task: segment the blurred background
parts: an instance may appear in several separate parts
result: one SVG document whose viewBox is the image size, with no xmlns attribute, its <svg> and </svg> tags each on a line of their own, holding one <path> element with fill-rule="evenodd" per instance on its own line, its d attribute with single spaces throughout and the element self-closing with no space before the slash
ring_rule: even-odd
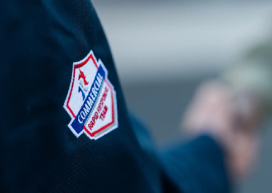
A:
<svg viewBox="0 0 272 193">
<path fill-rule="evenodd" d="M 240 0 L 226 1 L 210 0 L 205 2 L 196 0 L 170 0 L 166 1 L 154 0 L 93 0 L 110 44 L 128 106 L 134 112 L 147 124 L 153 137 L 155 144 L 159 146 L 179 138 L 182 134 L 179 130 L 181 118 L 196 89 L 201 81 L 215 77 L 229 65 L 241 57 L 247 50 L 260 42 L 272 32 L 272 1 L 244 1 Z M 258 164 L 246 181 L 238 189 L 238 193 L 272 192 L 272 128 L 272 124 L 268 121 L 262 134 L 262 141 Z"/>
</svg>

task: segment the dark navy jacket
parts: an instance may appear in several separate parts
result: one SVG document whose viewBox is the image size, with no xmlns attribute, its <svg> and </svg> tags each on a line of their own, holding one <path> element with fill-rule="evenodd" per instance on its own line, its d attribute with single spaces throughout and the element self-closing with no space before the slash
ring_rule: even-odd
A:
<svg viewBox="0 0 272 193">
<path fill-rule="evenodd" d="M 110 50 L 102 28 L 92 4 L 89 0 L 2 0 L 0 4 L 0 81 L 1 133 L 0 138 L 1 160 L 0 169 L 1 173 L 0 192 L 91 192 L 95 193 L 106 192 L 112 192 L 116 193 L 175 192 L 195 193 L 202 192 L 229 192 L 229 186 L 221 149 L 211 137 L 203 136 L 160 154 L 154 149 L 144 127 L 134 117 L 129 115 L 126 106 Z M 91 140 L 85 135 L 76 138 L 67 126 L 72 118 L 64 110 L 63 105 L 71 80 L 72 66 L 73 62 L 82 60 L 91 50 L 103 62 L 108 71 L 108 77 L 116 92 L 119 127 L 97 140 Z"/>
</svg>

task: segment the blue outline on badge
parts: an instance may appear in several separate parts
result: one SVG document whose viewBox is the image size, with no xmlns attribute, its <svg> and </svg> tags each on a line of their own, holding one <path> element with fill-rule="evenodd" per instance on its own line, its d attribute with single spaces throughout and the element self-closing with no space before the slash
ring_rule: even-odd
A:
<svg viewBox="0 0 272 193">
<path fill-rule="evenodd" d="M 70 85 L 68 93 L 65 102 L 63 106 L 64 108 L 70 116 L 71 120 L 68 126 L 75 136 L 78 137 L 84 133 L 91 139 L 97 139 L 101 137 L 115 129 L 118 128 L 118 121 L 117 104 L 116 93 L 113 86 L 108 79 L 108 72 L 106 68 L 100 59 L 97 61 L 92 51 L 90 51 L 88 55 L 83 59 L 77 62 L 73 62 L 73 71 Z M 91 86 L 83 99 L 79 99 L 76 92 L 83 92 L 84 89 L 77 89 L 75 86 L 75 81 L 79 86 L 81 77 L 75 80 L 75 75 L 78 68 L 81 74 L 83 72 L 84 83 L 91 83 Z M 99 109 L 102 111 L 100 107 L 102 97 L 107 96 L 104 98 L 104 111 L 106 106 L 108 110 L 109 107 L 110 111 L 106 111 L 106 116 L 107 122 L 103 123 L 104 120 L 101 120 L 101 116 L 99 114 Z M 93 131 L 88 123 L 86 127 L 86 123 L 94 121 L 94 123 L 96 119 L 98 121 L 94 125 L 95 129 Z M 103 90 L 109 90 L 108 95 L 102 94 Z M 90 77 L 89 82 L 85 80 L 85 73 L 86 77 Z M 75 112 L 75 108 L 79 109 L 77 113 Z M 94 115 L 98 114 L 100 118 Z M 71 98 L 73 100 L 71 103 Z M 85 68 L 84 66 L 88 66 Z"/>
</svg>

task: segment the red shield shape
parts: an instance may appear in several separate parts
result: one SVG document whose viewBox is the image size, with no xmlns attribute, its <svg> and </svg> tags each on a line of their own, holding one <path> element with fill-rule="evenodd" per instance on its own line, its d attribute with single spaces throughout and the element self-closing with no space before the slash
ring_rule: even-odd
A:
<svg viewBox="0 0 272 193">
<path fill-rule="evenodd" d="M 78 137 L 84 132 L 89 138 L 93 139 L 97 139 L 117 128 L 118 126 L 117 107 L 116 94 L 113 86 L 110 82 L 107 77 L 108 72 L 101 60 L 96 60 L 96 59 L 92 51 L 81 61 L 73 63 L 73 70 L 71 82 L 69 90 L 64 104 L 64 108 L 71 117 L 71 121 L 68 126 L 74 134 Z"/>
</svg>

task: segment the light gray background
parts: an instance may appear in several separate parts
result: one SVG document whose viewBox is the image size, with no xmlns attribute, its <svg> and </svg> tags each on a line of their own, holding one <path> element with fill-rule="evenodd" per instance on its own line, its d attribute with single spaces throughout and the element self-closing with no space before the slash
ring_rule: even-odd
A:
<svg viewBox="0 0 272 193">
<path fill-rule="evenodd" d="M 139 115 L 149 127 L 155 142 L 158 146 L 176 139 L 182 134 L 178 131 L 180 119 L 200 82 L 214 77 L 240 57 L 249 48 L 262 41 L 272 30 L 272 1 L 217 1 L 213 0 L 207 1 L 183 1 L 173 0 L 169 1 L 141 0 L 92 0 L 106 32 L 114 57 L 127 102 L 130 109 Z M 272 192 L 272 154 L 271 145 L 272 133 L 271 124 L 267 124 L 262 136 L 261 150 L 258 163 L 249 177 L 238 189 L 238 193 L 266 193 Z"/>
</svg>

